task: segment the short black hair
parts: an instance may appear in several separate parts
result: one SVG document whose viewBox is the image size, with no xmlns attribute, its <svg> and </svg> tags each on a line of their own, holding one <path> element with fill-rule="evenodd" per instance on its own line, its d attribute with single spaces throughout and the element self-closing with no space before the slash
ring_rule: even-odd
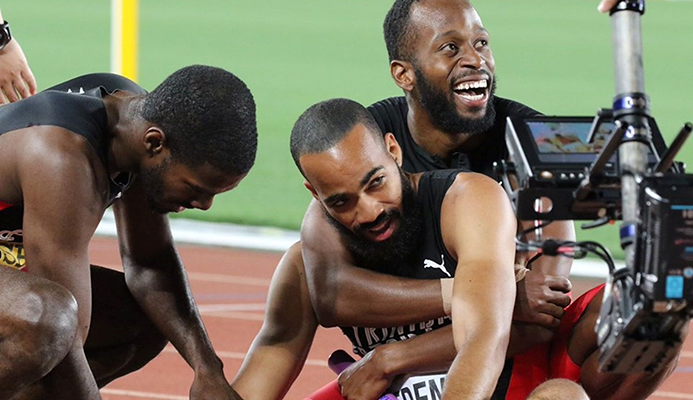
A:
<svg viewBox="0 0 693 400">
<path fill-rule="evenodd" d="M 315 154 L 324 152 L 330 149 L 340 142 L 357 124 L 362 124 L 380 141 L 384 143 L 383 135 L 377 123 L 367 109 L 360 104 L 352 100 L 341 98 L 337 98 L 320 102 L 307 109 L 298 119 L 291 132 L 290 146 L 293 159 L 301 173 L 305 176 L 299 161 L 300 157 L 306 154 Z"/>
<path fill-rule="evenodd" d="M 415 33 L 411 28 L 411 9 L 414 4 L 424 0 L 395 0 L 387 14 L 383 25 L 384 37 L 390 61 L 396 60 L 407 61 L 414 61 L 411 49 L 411 42 L 415 37 Z M 468 0 L 464 0 L 467 5 L 471 5 Z"/>
<path fill-rule="evenodd" d="M 384 37 L 390 61 L 396 60 L 409 61 L 411 57 L 410 44 L 414 34 L 410 28 L 410 13 L 412 5 L 420 0 L 396 0 L 388 12 L 383 25 Z"/>
<path fill-rule="evenodd" d="M 180 69 L 169 76 L 155 89 L 144 97 L 141 115 L 144 119 L 162 128 L 171 151 L 172 158 L 190 167 L 197 167 L 206 162 L 224 173 L 239 175 L 247 173 L 254 163 L 257 150 L 257 138 L 256 107 L 252 94 L 244 82 L 233 74 L 220 68 L 198 65 L 194 65 Z"/>
</svg>

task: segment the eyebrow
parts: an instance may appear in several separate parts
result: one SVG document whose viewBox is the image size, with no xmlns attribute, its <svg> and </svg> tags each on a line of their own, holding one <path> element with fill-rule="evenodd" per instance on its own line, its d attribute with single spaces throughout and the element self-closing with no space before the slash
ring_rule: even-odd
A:
<svg viewBox="0 0 693 400">
<path fill-rule="evenodd" d="M 361 179 L 360 184 L 361 186 L 365 186 L 376 173 L 385 167 L 381 165 L 376 167 L 371 170 Z"/>
<path fill-rule="evenodd" d="M 213 195 L 215 195 L 215 193 L 211 191 L 201 187 L 195 184 L 188 182 L 188 186 L 189 186 L 196 191 L 200 192 L 204 194 Z"/>
<path fill-rule="evenodd" d="M 361 187 L 365 186 L 375 174 L 385 167 L 381 165 L 376 167 L 371 170 L 361 179 L 360 184 Z M 329 204 L 337 201 L 345 197 L 345 193 L 338 193 L 328 197 L 324 199 L 324 202 Z"/>
<path fill-rule="evenodd" d="M 434 37 L 433 41 L 436 42 L 447 36 L 450 36 L 455 34 L 459 31 L 455 30 L 449 30 Z M 475 29 L 475 33 L 483 33 L 488 34 L 488 31 L 483 27 L 477 27 L 479 28 Z"/>
</svg>

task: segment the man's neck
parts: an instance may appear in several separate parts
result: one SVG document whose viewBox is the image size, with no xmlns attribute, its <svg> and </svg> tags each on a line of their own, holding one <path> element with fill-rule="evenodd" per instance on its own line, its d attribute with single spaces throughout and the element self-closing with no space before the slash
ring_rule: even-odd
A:
<svg viewBox="0 0 693 400">
<path fill-rule="evenodd" d="M 459 151 L 468 152 L 475 149 L 481 143 L 482 135 L 474 135 L 462 133 L 456 134 L 450 134 L 439 129 L 432 122 L 429 114 L 419 103 L 407 96 L 406 98 L 408 106 L 407 121 L 408 128 L 412 137 L 416 144 L 423 148 L 428 153 L 441 159 L 446 163 L 449 163 L 451 158 L 454 153 Z"/>
<path fill-rule="evenodd" d="M 137 139 L 136 132 L 142 132 L 146 129 L 144 126 L 145 121 L 140 117 L 140 111 L 142 104 L 143 96 L 137 96 L 124 92 L 118 92 L 104 97 L 108 120 L 109 134 L 111 138 L 111 143 L 109 151 L 109 161 L 108 170 L 113 178 L 122 172 L 136 172 L 139 168 L 139 156 L 134 149 Z"/>
</svg>

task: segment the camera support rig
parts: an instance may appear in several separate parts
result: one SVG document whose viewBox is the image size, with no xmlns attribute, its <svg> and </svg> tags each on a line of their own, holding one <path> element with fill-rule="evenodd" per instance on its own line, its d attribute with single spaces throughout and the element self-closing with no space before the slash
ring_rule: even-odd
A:
<svg viewBox="0 0 693 400">
<path fill-rule="evenodd" d="M 693 176 L 680 174 L 661 174 L 672 165 L 673 158 L 691 131 L 691 124 L 686 124 L 671 147 L 651 172 L 647 171 L 651 134 L 649 122 L 649 100 L 645 92 L 642 54 L 641 18 L 645 10 L 645 0 L 620 0 L 611 11 L 616 93 L 613 104 L 613 114 L 617 127 L 610 141 L 621 142 L 618 146 L 621 181 L 621 210 L 623 222 L 620 227 L 620 240 L 626 259 L 625 267 L 612 271 L 607 282 L 596 330 L 600 349 L 599 362 L 600 369 L 617 373 L 656 372 L 675 356 L 693 312 L 693 196 Z M 590 172 L 590 178 L 595 181 L 606 155 L 601 153 Z M 575 193 L 579 196 L 586 192 L 586 183 Z M 609 142 L 602 153 L 614 148 Z"/>
<path fill-rule="evenodd" d="M 625 267 L 616 268 L 607 250 L 595 242 L 558 242 L 550 240 L 526 243 L 518 242 L 518 251 L 540 247 L 545 254 L 578 257 L 592 251 L 606 261 L 610 269 L 596 330 L 600 353 L 598 361 L 601 370 L 619 373 L 657 372 L 675 357 L 693 313 L 693 175 L 684 174 L 682 165 L 672 161 L 693 129 L 688 122 L 667 150 L 656 124 L 649 114 L 649 101 L 644 88 L 641 30 L 640 20 L 645 8 L 644 0 L 620 0 L 611 11 L 616 90 L 612 109 L 600 111 L 598 117 L 539 117 L 529 118 L 507 117 L 506 139 L 511 161 L 498 163 L 495 170 L 501 174 L 518 218 L 528 220 L 597 220 L 582 226 L 587 229 L 621 218 L 620 240 L 626 256 Z M 571 248 L 572 255 L 561 249 Z"/>
</svg>

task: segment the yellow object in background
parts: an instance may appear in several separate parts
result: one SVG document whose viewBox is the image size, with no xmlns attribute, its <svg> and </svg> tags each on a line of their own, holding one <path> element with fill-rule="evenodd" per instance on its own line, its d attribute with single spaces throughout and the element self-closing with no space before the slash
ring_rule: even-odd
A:
<svg viewBox="0 0 693 400">
<path fill-rule="evenodd" d="M 112 0 L 111 44 L 111 71 L 124 76 L 136 82 L 138 79 L 138 58 L 139 8 L 138 0 Z"/>
</svg>

